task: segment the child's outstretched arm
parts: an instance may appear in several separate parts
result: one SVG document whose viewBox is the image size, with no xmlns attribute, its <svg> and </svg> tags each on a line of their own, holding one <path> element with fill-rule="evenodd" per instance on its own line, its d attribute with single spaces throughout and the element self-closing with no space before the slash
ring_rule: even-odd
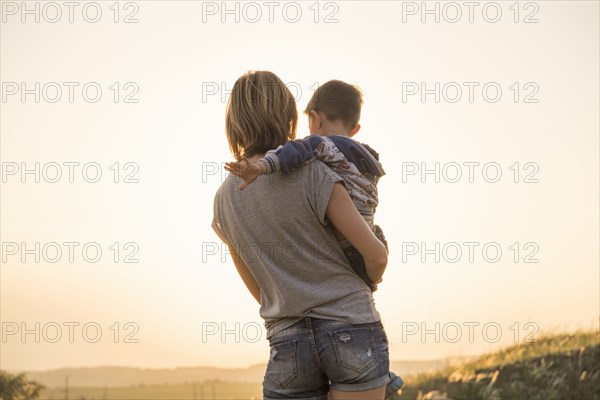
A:
<svg viewBox="0 0 600 400">
<path fill-rule="evenodd" d="M 241 191 L 242 190 L 262 175 L 281 171 L 286 174 L 288 174 L 301 167 L 308 162 L 317 159 L 327 163 L 335 163 L 345 161 L 344 155 L 340 152 L 332 141 L 320 136 L 312 135 L 306 138 L 287 142 L 276 149 L 268 151 L 263 158 L 253 164 L 245 158 L 238 162 L 227 162 L 224 169 L 245 180 L 240 186 Z"/>
</svg>

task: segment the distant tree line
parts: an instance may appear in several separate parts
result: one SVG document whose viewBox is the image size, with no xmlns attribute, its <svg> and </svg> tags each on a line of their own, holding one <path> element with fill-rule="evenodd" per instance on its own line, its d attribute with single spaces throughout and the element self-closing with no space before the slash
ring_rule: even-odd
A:
<svg viewBox="0 0 600 400">
<path fill-rule="evenodd" d="M 0 369 L 0 400 L 27 400 L 38 399 L 40 395 L 40 391 L 45 388 L 45 386 L 35 381 L 27 379 L 24 373 L 13 375 Z"/>
</svg>

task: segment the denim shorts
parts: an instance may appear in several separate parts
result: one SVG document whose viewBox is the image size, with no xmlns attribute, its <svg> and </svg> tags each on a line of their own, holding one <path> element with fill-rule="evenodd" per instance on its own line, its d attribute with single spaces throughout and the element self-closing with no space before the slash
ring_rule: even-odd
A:
<svg viewBox="0 0 600 400">
<path fill-rule="evenodd" d="M 380 321 L 366 324 L 349 324 L 345 322 L 309 317 L 304 317 L 293 325 L 273 335 L 270 339 L 270 356 L 263 381 L 263 400 L 283 399 L 326 400 L 330 389 L 341 391 L 364 391 L 387 385 L 392 379 L 389 373 L 389 353 L 387 336 Z"/>
</svg>

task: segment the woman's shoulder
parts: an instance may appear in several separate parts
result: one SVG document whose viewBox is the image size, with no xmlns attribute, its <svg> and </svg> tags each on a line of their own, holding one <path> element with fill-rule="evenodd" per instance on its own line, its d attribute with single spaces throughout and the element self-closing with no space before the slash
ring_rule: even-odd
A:
<svg viewBox="0 0 600 400">
<path fill-rule="evenodd" d="M 312 169 L 311 170 L 314 179 L 325 182 L 325 181 L 329 182 L 330 181 L 334 182 L 343 181 L 343 180 L 329 165 L 324 162 L 320 160 L 315 159 L 306 166 Z"/>
<path fill-rule="evenodd" d="M 236 185 L 236 180 L 234 174 L 228 174 L 220 185 L 215 193 L 214 197 L 215 205 L 223 196 L 230 197 L 233 192 L 233 189 L 236 188 L 239 190 L 239 186 L 240 182 Z"/>
</svg>

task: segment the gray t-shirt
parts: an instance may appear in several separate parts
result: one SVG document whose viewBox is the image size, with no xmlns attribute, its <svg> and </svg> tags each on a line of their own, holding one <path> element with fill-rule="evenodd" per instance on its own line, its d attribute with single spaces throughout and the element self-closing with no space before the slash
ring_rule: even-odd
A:
<svg viewBox="0 0 600 400">
<path fill-rule="evenodd" d="M 365 283 L 351 268 L 325 216 L 326 210 L 334 184 L 342 179 L 319 160 L 314 160 L 290 175 L 276 173 L 262 176 L 242 191 L 239 191 L 240 179 L 230 174 L 216 193 L 212 226 L 221 239 L 231 244 L 249 269 L 259 286 L 261 303 L 260 314 L 265 321 L 267 337 L 291 325 L 306 316 L 342 321 L 354 324 L 375 322 L 381 319 L 375 306 L 371 291 Z"/>
</svg>

